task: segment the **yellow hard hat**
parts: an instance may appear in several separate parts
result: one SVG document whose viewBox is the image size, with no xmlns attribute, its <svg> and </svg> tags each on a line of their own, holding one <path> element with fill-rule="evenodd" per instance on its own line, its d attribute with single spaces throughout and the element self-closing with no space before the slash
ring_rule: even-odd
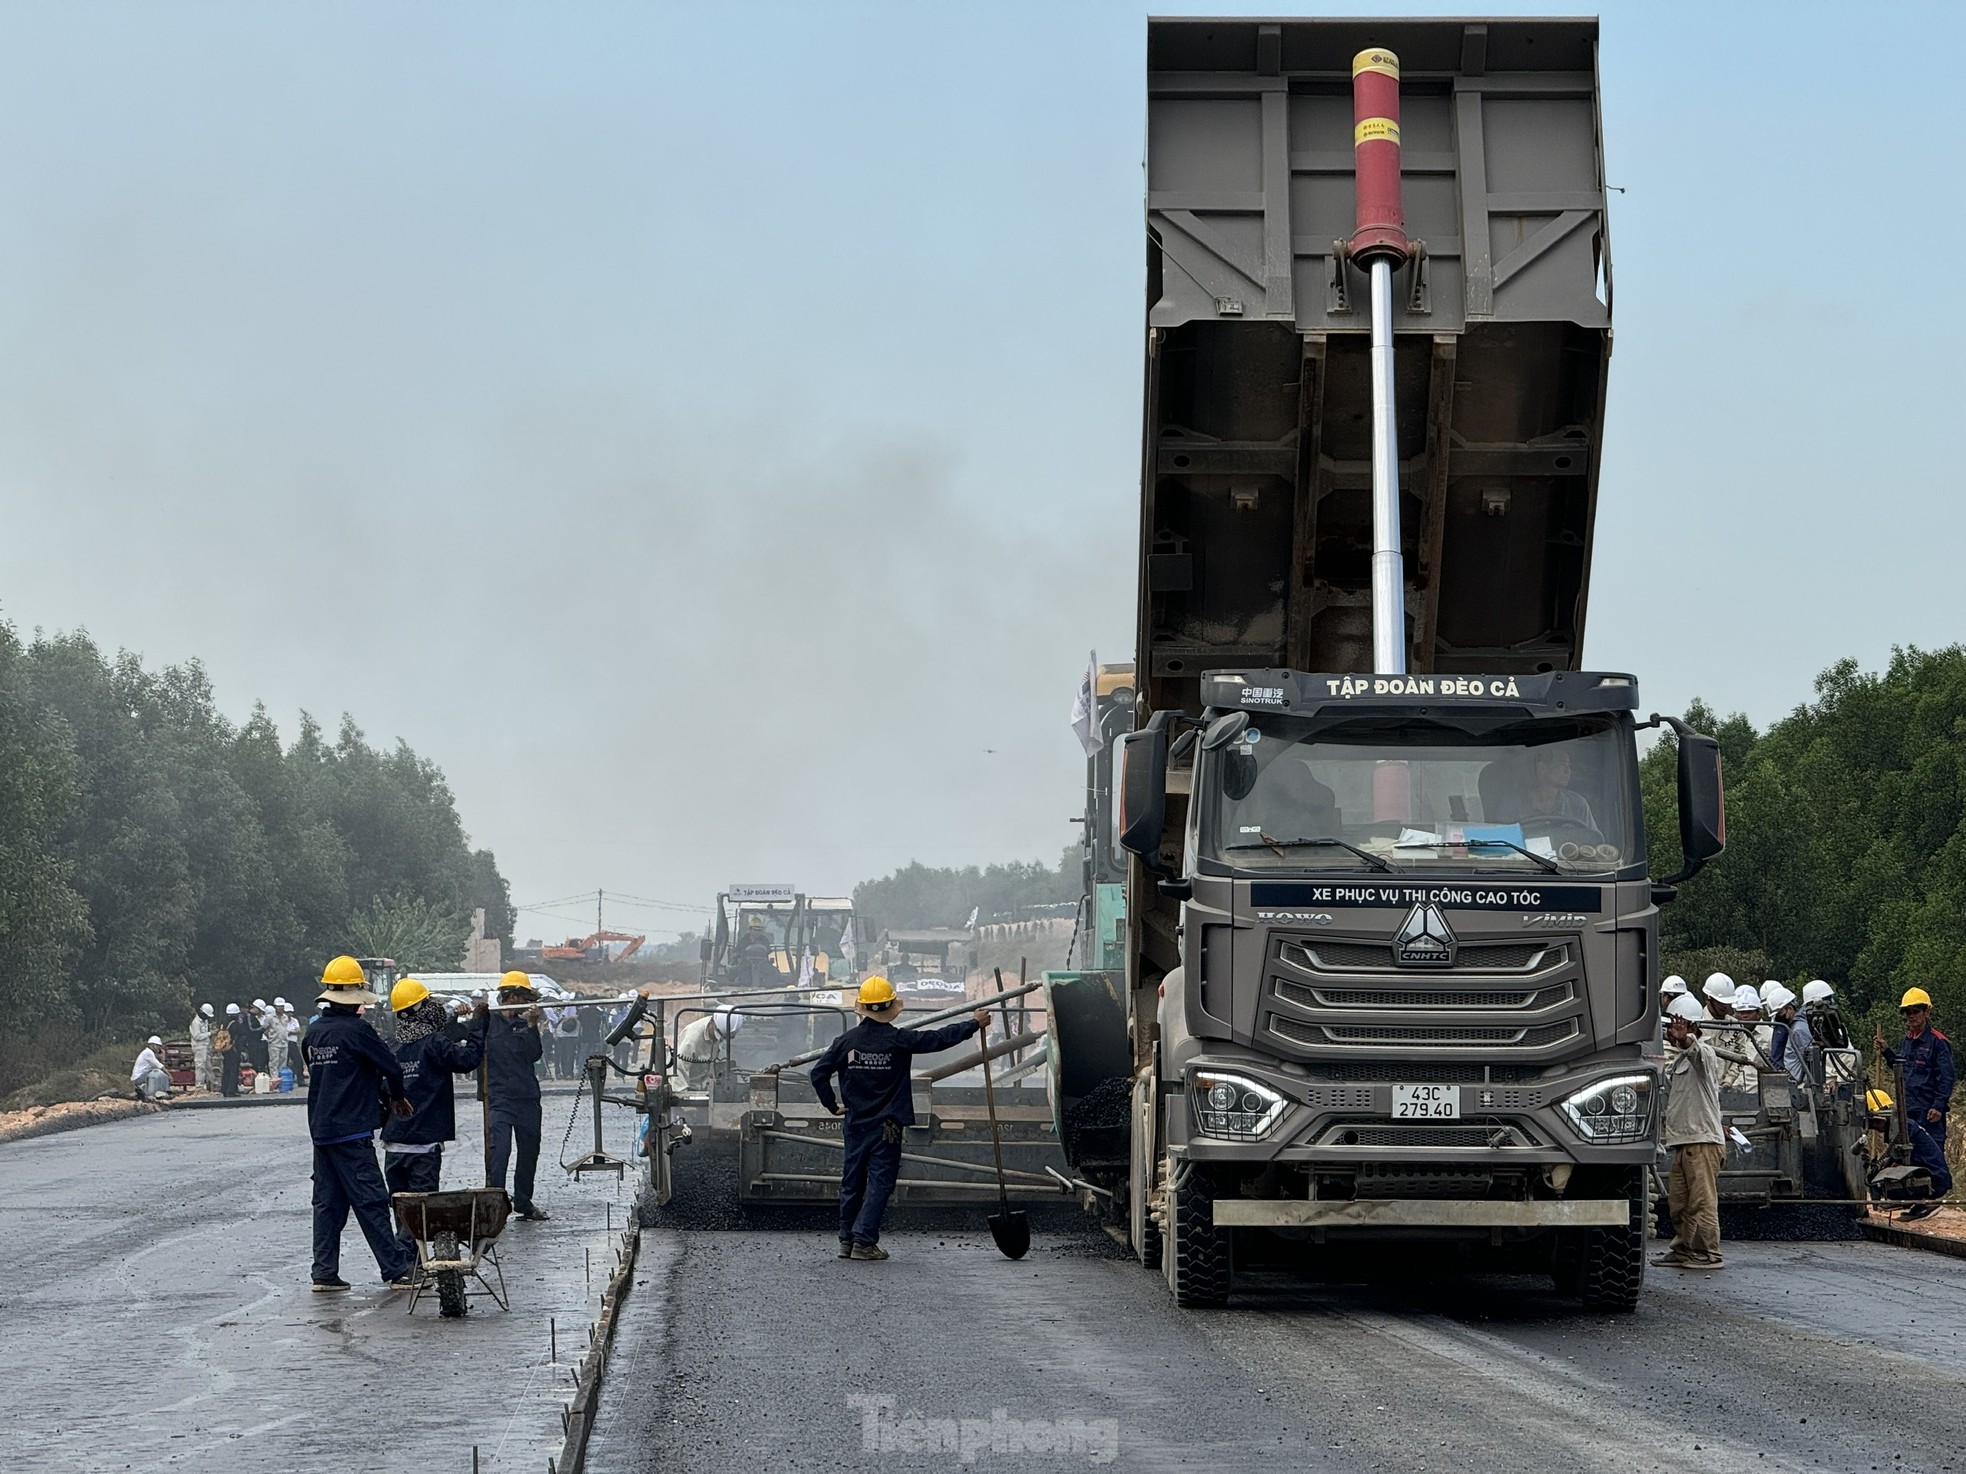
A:
<svg viewBox="0 0 1966 1474">
<path fill-rule="evenodd" d="M 325 988 L 366 988 L 367 982 L 360 964 L 353 956 L 336 956 L 324 968 L 320 984 Z"/>
<path fill-rule="evenodd" d="M 1906 1009 L 1916 1006 L 1931 1007 L 1932 1001 L 1928 992 L 1921 988 L 1914 987 L 1906 991 L 1901 999 L 1899 1008 Z"/>
<path fill-rule="evenodd" d="M 894 1002 L 897 996 L 889 980 L 881 976 L 873 976 L 865 980 L 859 988 L 857 1003 L 861 1006 L 874 1006 L 883 1007 Z"/>
<path fill-rule="evenodd" d="M 1866 1100 L 1869 1111 L 1880 1112 L 1891 1110 L 1895 1104 L 1888 1093 L 1880 1089 L 1872 1089 L 1867 1093 Z"/>
<path fill-rule="evenodd" d="M 429 989 L 420 981 L 413 978 L 404 978 L 395 984 L 391 992 L 389 1001 L 392 1012 L 399 1013 L 429 998 L 430 994 Z"/>
<path fill-rule="evenodd" d="M 527 973 L 516 970 L 505 972 L 501 977 L 498 986 L 501 992 L 511 990 L 524 990 L 530 992 L 536 991 Z"/>
</svg>

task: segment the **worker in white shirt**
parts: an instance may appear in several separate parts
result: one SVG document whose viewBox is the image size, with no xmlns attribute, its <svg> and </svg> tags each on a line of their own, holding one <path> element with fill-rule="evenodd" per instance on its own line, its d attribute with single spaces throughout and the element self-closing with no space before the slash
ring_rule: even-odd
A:
<svg viewBox="0 0 1966 1474">
<path fill-rule="evenodd" d="M 132 1067 L 131 1081 L 138 1099 L 149 1101 L 168 1099 L 170 1092 L 170 1079 L 161 1057 L 163 1042 L 160 1036 L 152 1035 Z"/>
</svg>

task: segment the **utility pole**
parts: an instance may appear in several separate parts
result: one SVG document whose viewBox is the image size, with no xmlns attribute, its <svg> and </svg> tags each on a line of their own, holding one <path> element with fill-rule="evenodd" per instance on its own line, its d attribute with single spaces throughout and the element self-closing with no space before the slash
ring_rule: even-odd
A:
<svg viewBox="0 0 1966 1474">
<path fill-rule="evenodd" d="M 604 891 L 597 888 L 596 930 L 597 934 L 605 930 L 603 916 L 603 905 Z"/>
</svg>

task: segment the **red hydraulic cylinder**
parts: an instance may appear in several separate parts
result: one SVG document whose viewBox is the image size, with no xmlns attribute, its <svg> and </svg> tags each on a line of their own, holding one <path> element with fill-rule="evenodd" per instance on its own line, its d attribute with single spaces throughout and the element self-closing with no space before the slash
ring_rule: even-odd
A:
<svg viewBox="0 0 1966 1474">
<path fill-rule="evenodd" d="M 1382 48 L 1369 48 L 1356 54 L 1353 65 L 1356 191 L 1356 231 L 1349 244 L 1352 257 L 1362 265 L 1376 259 L 1389 259 L 1395 267 L 1404 263 L 1411 252 L 1404 226 L 1401 186 L 1399 67 L 1397 55 Z"/>
</svg>

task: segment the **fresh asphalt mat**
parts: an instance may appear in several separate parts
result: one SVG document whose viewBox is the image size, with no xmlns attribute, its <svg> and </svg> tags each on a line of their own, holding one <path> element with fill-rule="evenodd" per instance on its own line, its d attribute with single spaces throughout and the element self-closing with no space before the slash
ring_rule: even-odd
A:
<svg viewBox="0 0 1966 1474">
<path fill-rule="evenodd" d="M 512 1312 L 475 1298 L 464 1320 L 441 1320 L 431 1296 L 409 1317 L 406 1294 L 382 1287 L 374 1260 L 352 1222 L 343 1238 L 342 1272 L 355 1288 L 331 1297 L 311 1294 L 310 1154 L 304 1110 L 269 1108 L 163 1113 L 0 1146 L 0 1228 L 9 1252 L 0 1275 L 0 1470 L 398 1471 L 469 1474 L 475 1444 L 482 1474 L 504 1469 L 540 1474 L 562 1437 L 561 1410 L 613 1262 L 608 1223 L 626 1225 L 633 1193 L 607 1177 L 571 1185 L 553 1164 L 573 1096 L 548 1095 L 540 1197 L 552 1221 L 511 1224 L 500 1241 Z M 461 1139 L 446 1156 L 445 1185 L 473 1182 L 481 1150 L 476 1103 L 459 1099 Z M 636 1117 L 610 1109 L 609 1148 L 627 1150 Z"/>
<path fill-rule="evenodd" d="M 1966 1391 L 1966 1263 L 1863 1243 L 1729 1244 L 1727 1269 L 1706 1276 L 1653 1269 L 1640 1310 L 1628 1317 L 1586 1313 L 1531 1276 L 1418 1278 L 1393 1261 L 1364 1283 L 1281 1269 L 1251 1275 L 1226 1311 L 1179 1312 L 1154 1276 L 1088 1225 L 1040 1230 L 1029 1259 L 1010 1263 L 995 1253 L 978 1208 L 966 1230 L 888 1233 L 888 1263 L 839 1262 L 825 1231 L 646 1231 L 636 1285 L 627 1301 L 588 1467 L 597 1474 L 734 1469 L 1061 1469 L 1093 1465 L 1135 1470 L 1833 1470 L 1962 1468 L 1956 1424 Z"/>
</svg>

